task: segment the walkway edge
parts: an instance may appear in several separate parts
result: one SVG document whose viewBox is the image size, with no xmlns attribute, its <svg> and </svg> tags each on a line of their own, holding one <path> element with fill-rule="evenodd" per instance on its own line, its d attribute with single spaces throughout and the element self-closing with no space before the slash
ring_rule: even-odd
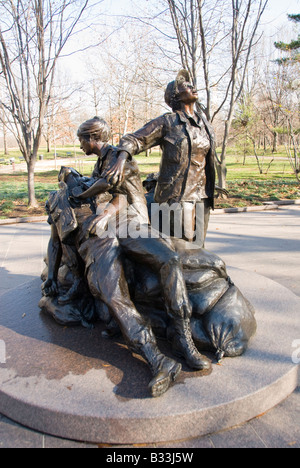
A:
<svg viewBox="0 0 300 468">
<path fill-rule="evenodd" d="M 16 218 L 0 219 L 0 226 L 4 225 L 8 225 L 24 223 L 28 223 L 43 222 L 47 221 L 48 217 L 49 216 L 35 216 L 37 217 L 32 217 Z"/>
<path fill-rule="evenodd" d="M 253 206 L 243 207 L 227 208 L 221 209 L 215 209 L 211 214 L 215 215 L 229 213 L 235 213 L 254 212 L 276 210 L 281 206 L 296 205 L 300 205 L 300 198 L 295 200 L 280 200 L 275 202 L 277 203 L 271 202 L 265 202 L 264 205 Z M 48 220 L 48 216 L 39 216 L 34 217 L 14 218 L 0 219 L 0 225 L 7 225 L 23 223 L 44 222 Z"/>
<path fill-rule="evenodd" d="M 249 206 L 247 207 L 237 207 L 231 208 L 217 209 L 211 212 L 212 215 L 224 214 L 237 213 L 254 212 L 267 211 L 278 210 L 279 206 L 276 204 L 272 204 L 270 205 Z"/>
<path fill-rule="evenodd" d="M 281 206 L 296 205 L 300 205 L 300 199 L 295 199 L 297 200 L 279 200 L 275 202 L 266 202 L 262 205 L 243 207 L 227 208 L 214 210 L 211 214 L 216 215 L 218 214 L 233 213 L 256 212 L 263 211 L 278 210 Z"/>
</svg>

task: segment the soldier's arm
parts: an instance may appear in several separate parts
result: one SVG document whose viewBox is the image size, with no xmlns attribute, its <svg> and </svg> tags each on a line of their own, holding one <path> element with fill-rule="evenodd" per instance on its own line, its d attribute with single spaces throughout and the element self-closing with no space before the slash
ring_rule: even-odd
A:
<svg viewBox="0 0 300 468">
<path fill-rule="evenodd" d="M 119 194 L 115 194 L 111 202 L 108 203 L 102 212 L 102 213 L 94 217 L 87 228 L 87 236 L 92 235 L 96 235 L 98 229 L 98 232 L 104 232 L 106 229 L 110 220 L 114 217 L 116 218 L 120 211 L 121 211 L 127 207 L 127 197 L 123 195 Z"/>
</svg>

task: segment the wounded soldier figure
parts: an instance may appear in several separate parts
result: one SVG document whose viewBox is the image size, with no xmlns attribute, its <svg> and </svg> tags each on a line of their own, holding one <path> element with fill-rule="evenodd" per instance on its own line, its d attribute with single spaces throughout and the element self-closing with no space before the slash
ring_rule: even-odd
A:
<svg viewBox="0 0 300 468">
<path fill-rule="evenodd" d="M 69 298 L 69 305 L 66 300 L 64 310 L 72 322 L 74 315 L 74 307 L 83 307 L 79 312 L 80 322 L 84 325 L 92 321 L 94 312 L 92 301 L 84 298 L 89 293 L 96 299 L 104 303 L 110 311 L 105 318 L 109 324 L 112 317 L 121 331 L 128 346 L 131 350 L 143 356 L 151 369 L 153 378 L 149 384 L 150 394 L 155 397 L 159 396 L 167 390 L 171 382 L 175 380 L 181 369 L 181 365 L 172 359 L 165 356 L 159 351 L 154 334 L 131 300 L 120 254 L 120 247 L 116 239 L 108 237 L 101 239 L 92 233 L 96 216 L 93 205 L 86 203 L 74 208 L 68 202 L 70 190 L 84 182 L 81 176 L 73 169 L 63 168 L 60 174 L 60 180 L 64 179 L 65 189 L 56 195 L 58 199 L 54 204 L 51 196 L 49 206 L 49 221 L 51 225 L 51 236 L 48 249 L 48 269 L 47 278 L 42 287 L 44 297 L 40 303 L 40 307 L 50 312 L 60 323 L 64 323 L 64 318 L 56 312 L 61 308 L 61 304 L 53 307 L 53 298 L 59 294 L 58 274 L 62 259 L 67 259 L 66 264 L 75 278 L 86 278 L 87 287 L 85 296 L 79 291 L 74 289 L 66 294 Z M 123 205 L 115 198 L 112 202 L 107 204 L 106 214 L 110 210 L 109 216 L 115 214 L 114 205 Z M 65 196 L 66 207 L 61 211 L 62 203 L 60 199 Z M 80 295 L 84 302 L 79 301 Z M 74 222 L 69 224 L 72 217 Z M 73 231 L 69 232 L 72 224 Z M 78 288 L 80 283 L 76 281 Z"/>
</svg>

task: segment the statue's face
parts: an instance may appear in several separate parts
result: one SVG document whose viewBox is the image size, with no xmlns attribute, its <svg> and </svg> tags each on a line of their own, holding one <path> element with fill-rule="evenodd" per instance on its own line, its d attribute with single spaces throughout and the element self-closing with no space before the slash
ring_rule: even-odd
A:
<svg viewBox="0 0 300 468">
<path fill-rule="evenodd" d="M 87 155 L 92 155 L 94 152 L 94 147 L 93 140 L 88 140 L 84 138 L 80 137 L 79 139 L 80 143 L 80 147 L 83 152 Z"/>
<path fill-rule="evenodd" d="M 195 88 L 191 83 L 188 82 L 184 82 L 178 86 L 178 100 L 185 104 L 192 104 L 196 102 L 198 98 L 198 94 Z"/>
<path fill-rule="evenodd" d="M 87 139 L 83 137 L 79 137 L 80 145 L 81 150 L 87 155 L 91 155 L 96 154 L 100 156 L 99 152 L 106 144 L 106 143 L 100 140 L 96 140 L 93 138 L 89 138 Z"/>
</svg>

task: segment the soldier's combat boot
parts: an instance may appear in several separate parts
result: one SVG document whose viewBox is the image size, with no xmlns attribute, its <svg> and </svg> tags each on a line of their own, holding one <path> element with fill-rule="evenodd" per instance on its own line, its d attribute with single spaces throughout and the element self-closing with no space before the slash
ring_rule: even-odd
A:
<svg viewBox="0 0 300 468">
<path fill-rule="evenodd" d="M 152 397 L 158 397 L 165 393 L 168 389 L 170 387 L 171 383 L 175 381 L 181 371 L 182 365 L 173 360 L 169 358 L 162 354 L 154 343 L 147 343 L 140 349 L 140 353 L 144 358 L 147 362 L 151 370 L 153 377 L 148 386 L 150 393 Z"/>
<path fill-rule="evenodd" d="M 195 345 L 192 336 L 189 320 L 185 319 L 178 318 L 173 320 L 173 331 L 172 346 L 172 350 L 175 356 L 185 359 L 185 360 L 189 367 L 193 369 L 200 370 L 210 371 L 212 367 L 210 360 L 201 354 L 200 354 Z"/>
</svg>

